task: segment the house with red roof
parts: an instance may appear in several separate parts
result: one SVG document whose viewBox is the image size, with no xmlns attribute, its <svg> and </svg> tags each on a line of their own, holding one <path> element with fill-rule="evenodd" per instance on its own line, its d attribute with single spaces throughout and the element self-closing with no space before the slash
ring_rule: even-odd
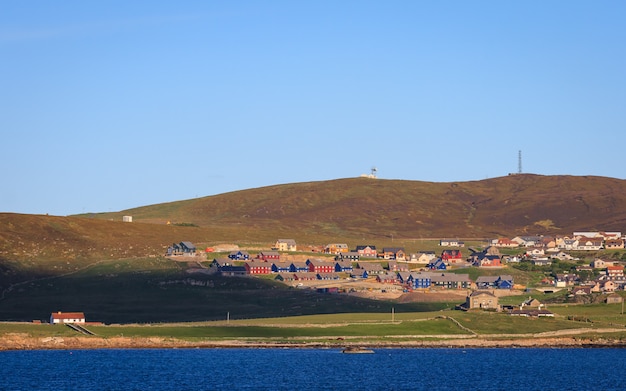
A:
<svg viewBox="0 0 626 391">
<path fill-rule="evenodd" d="M 59 311 L 51 314 L 50 319 L 50 324 L 59 324 L 74 323 L 78 323 L 85 324 L 85 316 L 83 312 L 63 312 Z"/>
</svg>

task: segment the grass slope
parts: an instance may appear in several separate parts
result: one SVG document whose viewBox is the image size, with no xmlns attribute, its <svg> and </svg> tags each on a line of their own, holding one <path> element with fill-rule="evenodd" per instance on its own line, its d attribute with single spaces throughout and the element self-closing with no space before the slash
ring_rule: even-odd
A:
<svg viewBox="0 0 626 391">
<path fill-rule="evenodd" d="M 178 263 L 162 258 L 138 258 L 101 262 L 72 274 L 35 280 L 20 285 L 4 293 L 4 298 L 0 302 L 0 319 L 16 321 L 47 320 L 51 312 L 62 311 L 66 312 L 79 311 L 85 312 L 88 320 L 115 323 L 181 322 L 226 319 L 228 313 L 232 319 L 291 316 L 306 314 L 357 312 L 390 312 L 393 305 L 401 311 L 422 311 L 442 308 L 442 304 L 396 304 L 341 295 L 320 294 L 313 291 L 296 289 L 268 280 L 253 278 L 225 278 L 200 274 L 188 274 Z"/>
</svg>

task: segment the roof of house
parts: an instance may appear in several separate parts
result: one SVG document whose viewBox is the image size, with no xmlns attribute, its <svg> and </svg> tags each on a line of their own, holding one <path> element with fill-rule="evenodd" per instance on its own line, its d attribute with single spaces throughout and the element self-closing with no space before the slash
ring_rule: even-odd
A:
<svg viewBox="0 0 626 391">
<path fill-rule="evenodd" d="M 52 313 L 50 318 L 55 319 L 84 319 L 85 317 L 84 313 L 82 312 L 64 312 L 58 311 L 60 312 Z"/>
<path fill-rule="evenodd" d="M 403 247 L 385 247 L 384 249 L 383 247 L 383 252 L 387 253 L 388 252 L 396 253 L 401 251 L 403 252 L 405 251 Z"/>
</svg>

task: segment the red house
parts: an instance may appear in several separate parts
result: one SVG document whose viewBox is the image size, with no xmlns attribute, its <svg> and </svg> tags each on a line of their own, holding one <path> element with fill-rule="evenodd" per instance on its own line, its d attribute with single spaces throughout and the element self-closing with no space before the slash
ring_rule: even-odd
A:
<svg viewBox="0 0 626 391">
<path fill-rule="evenodd" d="M 362 257 L 373 258 L 377 258 L 378 254 L 377 253 L 376 247 L 372 245 L 357 245 L 355 251 L 356 252 Z"/>
<path fill-rule="evenodd" d="M 441 259 L 447 264 L 453 263 L 460 263 L 464 262 L 461 251 L 459 250 L 449 249 L 451 250 L 443 250 L 441 255 Z"/>
<path fill-rule="evenodd" d="M 308 271 L 315 273 L 331 273 L 335 272 L 335 262 L 327 262 L 317 259 L 309 259 L 305 262 L 308 266 Z"/>
<path fill-rule="evenodd" d="M 254 260 L 250 260 L 252 261 L 245 262 L 244 265 L 247 274 L 255 275 L 264 274 L 270 274 L 271 270 L 271 264 L 262 261 Z"/>
<path fill-rule="evenodd" d="M 274 251 L 263 251 L 263 252 L 258 253 L 256 258 L 261 260 L 268 261 L 278 260 L 280 259 L 280 255 L 278 252 Z"/>
</svg>

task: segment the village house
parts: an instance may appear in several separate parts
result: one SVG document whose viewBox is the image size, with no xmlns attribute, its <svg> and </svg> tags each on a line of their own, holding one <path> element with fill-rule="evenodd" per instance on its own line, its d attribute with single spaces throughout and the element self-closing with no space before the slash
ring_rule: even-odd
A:
<svg viewBox="0 0 626 391">
<path fill-rule="evenodd" d="M 403 247 L 387 247 L 382 249 L 382 254 L 384 259 L 389 260 L 404 260 L 406 259 L 406 255 L 405 251 Z"/>
<path fill-rule="evenodd" d="M 430 278 L 432 287 L 435 287 L 447 289 L 467 289 L 471 287 L 471 281 L 468 274 L 441 273 L 432 273 Z"/>
<path fill-rule="evenodd" d="M 520 246 L 520 243 L 517 242 L 507 238 L 497 238 L 499 239 L 495 239 L 491 242 L 493 246 L 501 248 L 516 248 Z"/>
<path fill-rule="evenodd" d="M 76 323 L 83 324 L 85 323 L 85 316 L 83 312 L 65 312 L 57 311 L 59 312 L 51 313 L 50 319 L 50 324 L 72 324 Z"/>
<path fill-rule="evenodd" d="M 498 301 L 498 297 L 492 293 L 487 291 L 474 291 L 466 297 L 466 301 L 465 308 L 469 310 L 473 309 L 492 310 L 496 310 L 499 306 Z"/>
<path fill-rule="evenodd" d="M 594 259 L 590 264 L 590 266 L 594 269 L 603 269 L 613 265 L 613 262 L 608 262 L 598 258 L 596 259 Z"/>
<path fill-rule="evenodd" d="M 622 277 L 624 277 L 624 266 L 620 265 L 610 265 L 606 267 L 606 274 L 609 279 L 614 279 Z"/>
<path fill-rule="evenodd" d="M 376 275 L 376 281 L 380 283 L 390 284 L 394 284 L 398 282 L 396 273 L 388 272 L 387 272 L 380 274 Z"/>
<path fill-rule="evenodd" d="M 291 263 L 281 262 L 274 262 L 271 267 L 271 271 L 274 273 L 286 273 L 290 272 L 291 267 Z"/>
<path fill-rule="evenodd" d="M 551 312 L 545 309 L 515 309 L 509 312 L 510 317 L 511 316 L 530 317 L 554 317 L 554 313 Z"/>
<path fill-rule="evenodd" d="M 317 280 L 317 276 L 313 273 L 304 272 L 300 272 L 298 273 L 294 273 L 293 276 L 295 281 L 312 281 Z"/>
<path fill-rule="evenodd" d="M 428 272 L 398 272 L 398 280 L 403 284 L 412 289 L 423 289 L 430 288 L 431 284 L 431 278 L 432 274 Z"/>
<path fill-rule="evenodd" d="M 250 260 L 243 263 L 246 270 L 247 274 L 254 275 L 260 275 L 269 274 L 271 271 L 271 265 L 266 262 L 258 260 Z"/>
<path fill-rule="evenodd" d="M 309 267 L 307 263 L 305 262 L 292 262 L 289 267 L 289 271 L 293 273 L 304 273 L 309 271 Z"/>
<path fill-rule="evenodd" d="M 232 251 L 228 256 L 229 259 L 234 260 L 248 260 L 250 259 L 250 255 L 248 252 L 244 251 Z"/>
<path fill-rule="evenodd" d="M 624 240 L 620 238 L 616 239 L 609 239 L 605 240 L 604 245 L 605 249 L 624 249 L 625 245 L 624 244 Z"/>
<path fill-rule="evenodd" d="M 280 254 L 276 251 L 263 251 L 259 253 L 258 253 L 256 257 L 258 259 L 265 261 L 272 261 L 279 260 L 280 258 Z"/>
<path fill-rule="evenodd" d="M 422 252 L 414 253 L 410 254 L 409 261 L 407 262 L 414 263 L 427 264 L 436 259 L 436 256 L 434 251 L 420 251 Z"/>
<path fill-rule="evenodd" d="M 478 267 L 501 267 L 502 265 L 500 256 L 496 255 L 488 255 L 480 253 L 474 259 L 472 265 Z"/>
<path fill-rule="evenodd" d="M 396 274 L 398 283 L 405 285 L 409 284 L 412 280 L 411 275 L 413 273 L 409 272 L 397 272 Z"/>
<path fill-rule="evenodd" d="M 477 289 L 481 290 L 488 289 L 512 289 L 514 284 L 513 276 L 509 275 L 501 275 L 499 276 L 478 276 L 476 280 L 476 285 Z"/>
<path fill-rule="evenodd" d="M 323 273 L 316 273 L 316 278 L 319 280 L 336 280 L 340 279 L 340 277 L 337 273 L 333 272 L 325 272 Z"/>
<path fill-rule="evenodd" d="M 599 238 L 588 238 L 582 237 L 578 239 L 578 245 L 576 249 L 576 250 L 583 251 L 597 251 L 601 249 L 602 249 L 603 243 L 603 239 L 598 237 Z"/>
<path fill-rule="evenodd" d="M 576 250 L 578 246 L 578 240 L 576 239 L 564 239 L 561 247 L 560 245 L 558 248 L 565 250 Z"/>
<path fill-rule="evenodd" d="M 550 255 L 550 258 L 555 259 L 557 259 L 561 261 L 566 261 L 577 260 L 572 256 L 562 251 L 559 251 L 555 253 Z"/>
<path fill-rule="evenodd" d="M 355 251 L 356 252 L 362 257 L 369 258 L 377 258 L 378 256 L 377 249 L 376 251 L 376 246 L 370 245 L 357 245 Z"/>
<path fill-rule="evenodd" d="M 590 295 L 592 292 L 592 287 L 588 286 L 574 286 L 571 291 L 571 295 L 578 296 L 586 295 Z"/>
<path fill-rule="evenodd" d="M 308 271 L 315 273 L 335 273 L 335 263 L 333 262 L 324 261 L 317 259 L 309 259 L 305 262 L 308 266 Z"/>
<path fill-rule="evenodd" d="M 330 243 L 332 244 L 327 244 L 324 249 L 324 252 L 328 254 L 333 254 L 338 255 L 336 254 L 344 253 L 349 251 L 348 245 L 344 243 Z"/>
<path fill-rule="evenodd" d="M 293 252 L 297 251 L 297 247 L 296 243 L 294 239 L 278 239 L 275 244 L 275 249 L 278 251 L 288 252 L 287 251 Z"/>
<path fill-rule="evenodd" d="M 580 277 L 579 276 L 575 274 L 565 273 L 558 273 L 556 275 L 554 283 L 555 287 L 557 287 L 561 288 L 574 286 L 576 284 L 580 281 Z"/>
<path fill-rule="evenodd" d="M 519 244 L 519 246 L 528 247 L 540 246 L 541 244 L 541 237 L 537 236 L 518 236 L 514 238 L 511 240 Z"/>
<path fill-rule="evenodd" d="M 619 294 L 613 293 L 611 294 L 610 294 L 606 297 L 605 302 L 608 304 L 618 304 L 623 302 L 623 299 Z"/>
<path fill-rule="evenodd" d="M 528 258 L 537 258 L 544 257 L 545 255 L 545 251 L 543 248 L 537 247 L 531 247 L 533 248 L 528 248 L 525 253 L 525 257 Z"/>
<path fill-rule="evenodd" d="M 279 273 L 276 274 L 275 280 L 283 282 L 288 281 L 294 281 L 295 277 L 293 273 L 283 272 Z"/>
<path fill-rule="evenodd" d="M 219 269 L 225 266 L 229 266 L 232 265 L 232 260 L 227 258 L 215 258 L 211 263 L 211 267 L 215 267 Z"/>
<path fill-rule="evenodd" d="M 614 281 L 610 280 L 600 280 L 599 282 L 598 280 L 599 286 L 599 288 L 601 292 L 610 293 L 615 292 L 616 288 L 616 285 Z"/>
<path fill-rule="evenodd" d="M 392 272 L 409 271 L 409 268 L 407 264 L 403 263 L 399 263 L 396 261 L 389 261 L 388 264 L 388 270 Z"/>
<path fill-rule="evenodd" d="M 447 266 L 445 262 L 441 258 L 437 258 L 437 259 L 427 265 L 428 269 L 433 270 L 447 270 Z"/>
<path fill-rule="evenodd" d="M 346 261 L 336 261 L 335 263 L 335 267 L 334 271 L 337 272 L 349 272 L 353 271 L 353 267 L 352 262 Z"/>
<path fill-rule="evenodd" d="M 356 262 L 361 258 L 361 256 L 358 252 L 352 251 L 347 252 L 338 254 L 335 258 L 337 260 L 345 261 Z"/>
<path fill-rule="evenodd" d="M 439 242 L 439 246 L 448 247 L 464 247 L 464 242 L 457 239 L 441 239 Z"/>
<path fill-rule="evenodd" d="M 448 249 L 447 250 L 443 250 L 440 257 L 447 265 L 454 264 L 458 264 L 465 263 L 465 259 L 464 261 L 461 251 L 462 250 Z"/>
<path fill-rule="evenodd" d="M 183 241 L 179 243 L 173 243 L 171 247 L 170 245 L 167 250 L 167 256 L 196 256 L 196 247 L 191 242 L 187 241 Z"/>
<path fill-rule="evenodd" d="M 221 276 L 230 277 L 240 277 L 245 276 L 249 274 L 245 266 L 224 265 L 218 269 L 219 273 Z"/>
</svg>

